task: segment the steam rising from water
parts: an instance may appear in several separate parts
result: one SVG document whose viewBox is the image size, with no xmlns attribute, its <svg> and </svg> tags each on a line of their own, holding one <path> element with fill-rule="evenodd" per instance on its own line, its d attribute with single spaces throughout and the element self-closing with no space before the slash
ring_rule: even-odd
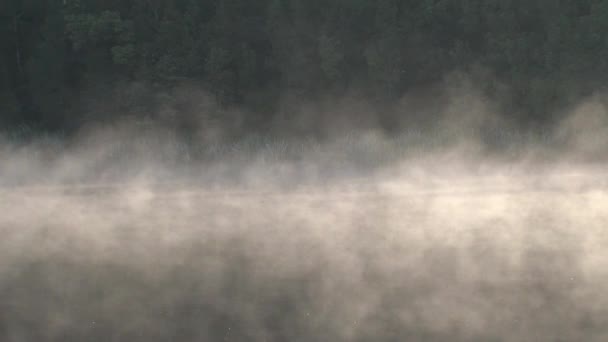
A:
<svg viewBox="0 0 608 342">
<path fill-rule="evenodd" d="M 0 338 L 4 341 L 545 341 L 604 341 L 608 336 L 608 271 L 608 234 L 608 175 L 598 160 L 606 146 L 599 133 L 607 121 L 603 105 L 590 100 L 566 120 L 546 147 L 513 144 L 497 153 L 481 143 L 482 137 L 463 138 L 444 126 L 437 146 L 415 134 L 388 138 L 373 130 L 320 143 L 312 141 L 264 142 L 206 146 L 200 150 L 185 147 L 154 129 L 133 136 L 134 127 L 89 134 L 76 145 L 40 142 L 24 146 L 5 144 L 0 148 L 0 323 Z M 488 122 L 474 116 L 463 125 L 481 127 Z M 588 140 L 580 127 L 593 134 Z"/>
</svg>

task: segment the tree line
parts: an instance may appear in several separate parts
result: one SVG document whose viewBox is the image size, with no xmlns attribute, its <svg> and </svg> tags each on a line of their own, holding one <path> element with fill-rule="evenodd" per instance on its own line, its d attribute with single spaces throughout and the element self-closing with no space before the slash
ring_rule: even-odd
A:
<svg viewBox="0 0 608 342">
<path fill-rule="evenodd" d="M 526 120 L 545 120 L 552 110 L 572 98 L 605 86 L 608 67 L 608 2 L 601 0 L 557 1 L 553 0 L 138 0 L 3 0 L 0 5 L 0 122 L 4 125 L 28 124 L 43 128 L 58 129 L 77 126 L 85 118 L 78 104 L 87 91 L 109 88 L 121 82 L 144 82 L 162 88 L 169 88 L 182 83 L 196 84 L 209 90 L 220 105 L 248 107 L 261 123 L 271 118 L 274 104 L 285 94 L 311 99 L 358 89 L 371 99 L 390 102 L 413 89 L 438 82 L 447 72 L 477 68 L 490 71 L 496 80 L 507 86 L 508 105 L 525 115 Z M 489 93 L 497 91 L 496 81 L 483 85 Z"/>
</svg>

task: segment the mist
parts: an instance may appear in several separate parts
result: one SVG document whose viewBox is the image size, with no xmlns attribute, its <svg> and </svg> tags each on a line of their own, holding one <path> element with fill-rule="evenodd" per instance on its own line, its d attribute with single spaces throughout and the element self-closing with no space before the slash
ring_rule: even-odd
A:
<svg viewBox="0 0 608 342">
<path fill-rule="evenodd" d="M 286 101 L 273 130 L 282 134 L 255 135 L 238 126 L 239 111 L 227 111 L 230 122 L 207 120 L 209 112 L 220 112 L 204 94 L 191 89 L 182 96 L 199 101 L 188 118 L 193 124 L 187 139 L 160 118 L 151 121 L 123 120 L 90 125 L 71 138 L 40 137 L 23 142 L 4 136 L 0 148 L 0 336 L 3 341 L 533 341 L 604 341 L 608 336 L 607 266 L 608 180 L 605 166 L 608 121 L 602 93 L 589 97 L 564 113 L 549 132 L 523 131 L 470 83 L 448 86 L 441 100 L 421 107 L 407 98 L 388 110 L 352 97 L 308 105 Z M 401 128 L 387 133 L 375 119 L 384 116 Z M 401 121 L 422 112 L 420 121 Z"/>
</svg>

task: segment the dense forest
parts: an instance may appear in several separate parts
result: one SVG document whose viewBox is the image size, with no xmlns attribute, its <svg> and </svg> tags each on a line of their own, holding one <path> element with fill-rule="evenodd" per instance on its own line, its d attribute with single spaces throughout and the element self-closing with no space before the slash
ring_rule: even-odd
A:
<svg viewBox="0 0 608 342">
<path fill-rule="evenodd" d="M 513 112 L 524 113 L 525 120 L 544 121 L 552 110 L 606 85 L 608 66 L 608 2 L 601 0 L 558 1 L 554 0 L 166 0 L 3 0 L 0 4 L 0 121 L 4 127 L 23 125 L 51 130 L 71 130 L 86 122 L 128 112 L 146 112 L 145 108 L 154 104 L 128 84 L 143 84 L 154 89 L 167 89 L 186 84 L 206 89 L 221 106 L 235 106 L 249 110 L 252 125 L 262 126 L 272 118 L 276 103 L 287 95 L 309 100 L 340 95 L 353 90 L 378 103 L 388 103 L 413 90 L 437 83 L 449 72 L 483 70 L 494 81 L 480 82 L 489 96 L 503 88 L 500 96 Z M 108 96 L 99 102 L 115 101 L 120 110 L 87 113 L 84 99 L 111 93 L 110 89 L 125 89 L 120 96 Z"/>
</svg>

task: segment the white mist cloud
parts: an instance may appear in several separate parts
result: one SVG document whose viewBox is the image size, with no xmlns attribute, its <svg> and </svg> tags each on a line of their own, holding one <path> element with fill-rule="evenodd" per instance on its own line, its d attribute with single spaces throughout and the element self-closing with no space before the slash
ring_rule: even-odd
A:
<svg viewBox="0 0 608 342">
<path fill-rule="evenodd" d="M 502 126 L 504 122 L 470 84 L 451 91 L 443 117 L 434 130 L 396 136 L 381 132 L 376 125 L 339 136 L 342 120 L 333 121 L 325 140 L 249 138 L 237 143 L 211 143 L 195 148 L 181 144 L 179 136 L 154 124 L 144 129 L 131 123 L 91 129 L 73 142 L 36 141 L 30 144 L 2 143 L 0 156 L 0 339 L 8 341 L 46 340 L 185 341 L 211 340 L 256 341 L 395 341 L 507 341 L 605 340 L 607 265 L 608 184 L 602 164 L 589 159 L 604 150 L 605 110 L 598 97 L 584 103 L 558 127 L 555 150 L 519 141 L 517 152 L 492 148 L 478 135 L 462 135 Z M 337 104 L 331 110 L 353 109 Z"/>
</svg>

